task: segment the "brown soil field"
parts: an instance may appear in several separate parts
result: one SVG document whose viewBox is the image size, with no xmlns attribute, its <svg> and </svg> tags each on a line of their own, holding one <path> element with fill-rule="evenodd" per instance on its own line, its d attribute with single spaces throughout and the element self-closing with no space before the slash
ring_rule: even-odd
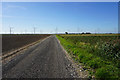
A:
<svg viewBox="0 0 120 80">
<path fill-rule="evenodd" d="M 29 44 L 38 40 L 43 39 L 51 35 L 47 34 L 3 34 L 2 37 L 2 53 L 4 54 L 5 53 L 19 48 Z"/>
</svg>

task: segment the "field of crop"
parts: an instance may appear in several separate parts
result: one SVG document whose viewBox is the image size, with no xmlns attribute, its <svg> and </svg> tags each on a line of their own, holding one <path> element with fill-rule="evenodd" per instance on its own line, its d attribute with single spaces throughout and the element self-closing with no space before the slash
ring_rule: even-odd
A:
<svg viewBox="0 0 120 80">
<path fill-rule="evenodd" d="M 119 78 L 120 80 L 119 74 L 120 76 L 120 39 L 118 35 L 114 34 L 96 34 L 98 35 L 92 34 L 88 34 L 90 35 L 57 35 L 57 36 L 61 43 L 71 56 L 77 61 L 83 64 L 88 68 L 93 69 L 89 71 L 90 73 L 90 78 L 93 74 L 96 78 L 102 78 L 106 79 L 107 78 L 112 79 Z"/>
<path fill-rule="evenodd" d="M 36 41 L 40 39 L 42 39 L 50 35 L 46 34 L 42 35 L 36 34 L 3 34 L 2 37 L 2 53 L 6 53 L 7 52 L 21 47 Z"/>
</svg>

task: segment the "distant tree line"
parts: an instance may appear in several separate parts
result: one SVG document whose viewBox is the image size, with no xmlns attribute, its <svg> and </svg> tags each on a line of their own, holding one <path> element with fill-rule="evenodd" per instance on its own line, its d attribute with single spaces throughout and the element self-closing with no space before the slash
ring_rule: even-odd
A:
<svg viewBox="0 0 120 80">
<path fill-rule="evenodd" d="M 65 34 L 93 34 L 89 32 L 75 33 L 71 33 L 65 32 Z M 98 33 L 101 34 L 116 34 L 116 33 Z M 120 34 L 120 33 L 117 33 L 118 34 Z M 95 34 L 97 34 L 96 32 Z"/>
<path fill-rule="evenodd" d="M 65 34 L 92 34 L 89 32 L 83 33 L 85 32 L 79 33 L 71 33 L 65 32 Z"/>
</svg>

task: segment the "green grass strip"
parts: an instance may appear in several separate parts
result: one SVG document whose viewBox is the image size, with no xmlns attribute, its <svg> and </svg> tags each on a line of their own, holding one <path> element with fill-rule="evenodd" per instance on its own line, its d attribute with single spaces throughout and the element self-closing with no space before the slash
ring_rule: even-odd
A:
<svg viewBox="0 0 120 80">
<path fill-rule="evenodd" d="M 62 45 L 70 55 L 74 56 L 73 58 L 77 61 L 83 64 L 87 67 L 90 67 L 92 69 L 92 73 L 90 70 L 90 75 L 94 75 L 95 77 L 95 78 L 107 80 L 113 80 L 120 79 L 119 74 L 120 74 L 119 70 L 120 71 L 117 67 L 114 66 L 111 62 L 107 61 L 104 60 L 99 57 L 94 55 L 95 54 L 90 53 L 85 49 L 79 47 L 74 44 L 69 40 L 69 41 L 63 38 L 61 37 L 63 36 L 60 36 L 56 35 L 56 36 L 60 41 L 60 42 Z"/>
</svg>

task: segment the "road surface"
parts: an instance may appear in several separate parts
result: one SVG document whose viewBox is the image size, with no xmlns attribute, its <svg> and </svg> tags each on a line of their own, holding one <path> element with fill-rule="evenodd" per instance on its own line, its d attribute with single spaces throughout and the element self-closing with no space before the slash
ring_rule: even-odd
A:
<svg viewBox="0 0 120 80">
<path fill-rule="evenodd" d="M 68 59 L 65 54 L 64 50 L 61 48 L 60 44 L 57 39 L 56 36 L 53 35 L 47 38 L 43 41 L 35 45 L 24 51 L 22 55 L 18 56 L 14 59 L 8 63 L 3 65 L 3 78 L 73 78 L 77 77 L 77 74 L 73 66 L 72 65 L 72 64 Z"/>
</svg>

